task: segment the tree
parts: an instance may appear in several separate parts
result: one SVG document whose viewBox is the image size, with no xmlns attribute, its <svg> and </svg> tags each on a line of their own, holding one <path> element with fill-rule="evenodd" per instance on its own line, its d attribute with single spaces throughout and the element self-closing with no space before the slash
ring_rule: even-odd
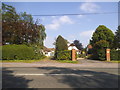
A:
<svg viewBox="0 0 120 90">
<path fill-rule="evenodd" d="M 19 18 L 19 16 L 16 12 L 15 8 L 12 6 L 2 3 L 2 18 L 3 22 L 7 22 L 8 21 L 9 22 L 14 21 L 14 22 L 18 20 Z"/>
<path fill-rule="evenodd" d="M 56 47 L 55 52 L 55 57 L 56 59 L 57 52 L 60 51 L 68 50 L 68 48 L 66 40 L 60 35 L 59 35 L 56 40 L 55 45 L 55 49 Z"/>
<path fill-rule="evenodd" d="M 93 53 L 93 59 L 105 60 L 106 59 L 105 55 L 106 57 L 105 53 L 106 55 L 105 51 L 106 53 L 106 48 L 109 47 L 109 42 L 108 42 L 105 40 L 101 40 L 99 41 L 94 44 Z"/>
<path fill-rule="evenodd" d="M 105 59 L 105 52 L 106 48 L 108 48 L 112 49 L 113 47 L 114 35 L 112 31 L 105 26 L 103 25 L 102 25 L 98 26 L 98 27 L 93 34 L 91 41 L 90 39 L 90 43 L 92 46 L 92 51 L 91 49 L 92 53 L 92 59 L 106 60 Z"/>
<path fill-rule="evenodd" d="M 120 26 L 119 24 L 118 29 L 115 33 L 114 46 L 116 48 L 120 48 Z"/>
<path fill-rule="evenodd" d="M 77 48 L 77 49 L 82 50 L 83 48 L 82 42 L 81 44 L 79 40 L 74 40 L 74 42 L 73 42 Z"/>
<path fill-rule="evenodd" d="M 68 47 L 65 39 L 60 35 L 59 35 L 56 40 L 56 44 L 54 45 L 56 45 L 56 49 L 57 51 L 68 50 Z"/>
<path fill-rule="evenodd" d="M 3 44 L 9 43 L 10 44 L 36 44 L 40 46 L 43 46 L 43 42 L 46 37 L 45 28 L 41 23 L 40 25 L 38 20 L 37 19 L 34 23 L 33 18 L 30 14 L 27 14 L 26 12 L 18 14 L 16 12 L 15 8 L 11 6 L 7 5 L 3 3 L 2 4 L 2 9 L 3 7 L 2 16 L 3 16 L 2 19 L 2 27 L 3 35 L 2 33 Z"/>
<path fill-rule="evenodd" d="M 94 44 L 99 41 L 101 40 L 105 40 L 109 42 L 110 45 L 109 46 L 111 49 L 113 47 L 114 35 L 112 31 L 110 29 L 103 25 L 99 25 L 93 34 L 91 41 L 90 39 L 90 43 L 94 48 Z"/>
</svg>

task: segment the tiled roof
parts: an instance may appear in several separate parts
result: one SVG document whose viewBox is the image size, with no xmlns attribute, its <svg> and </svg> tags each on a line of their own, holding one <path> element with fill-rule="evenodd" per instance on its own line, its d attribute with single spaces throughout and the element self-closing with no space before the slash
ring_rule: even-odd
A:
<svg viewBox="0 0 120 90">
<path fill-rule="evenodd" d="M 48 48 L 44 46 L 43 49 L 43 51 L 47 51 L 48 52 L 56 50 L 53 48 Z"/>
</svg>

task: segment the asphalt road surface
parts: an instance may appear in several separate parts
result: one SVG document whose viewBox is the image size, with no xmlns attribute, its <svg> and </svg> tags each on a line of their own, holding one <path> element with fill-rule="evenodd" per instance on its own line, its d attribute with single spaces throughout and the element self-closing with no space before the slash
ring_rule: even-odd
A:
<svg viewBox="0 0 120 90">
<path fill-rule="evenodd" d="M 2 84 L 3 88 L 118 88 L 118 69 L 116 68 L 89 68 L 71 67 L 36 67 L 4 67 L 2 71 L 2 78 L 3 82 Z"/>
</svg>

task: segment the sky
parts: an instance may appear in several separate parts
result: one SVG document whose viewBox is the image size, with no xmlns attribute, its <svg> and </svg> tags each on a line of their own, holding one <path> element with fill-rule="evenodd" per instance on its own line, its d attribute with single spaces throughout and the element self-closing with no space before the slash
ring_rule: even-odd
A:
<svg viewBox="0 0 120 90">
<path fill-rule="evenodd" d="M 67 15 L 63 16 L 33 16 L 34 20 L 39 19 L 40 19 L 40 23 L 44 25 L 46 29 L 46 32 L 47 36 L 45 42 L 44 40 L 44 45 L 49 48 L 53 48 L 54 46 L 53 44 L 58 35 L 61 35 L 71 43 L 75 40 L 77 39 L 78 40 L 82 43 L 84 47 L 88 44 L 89 44 L 89 40 L 90 40 L 92 35 L 96 28 L 100 25 L 104 25 L 110 29 L 114 32 L 117 30 L 118 24 L 118 15 L 117 13 L 113 13 L 111 14 L 103 14 L 85 15 L 77 15 L 71 16 Z M 27 12 L 28 14 L 35 15 L 42 15 L 61 14 L 74 14 L 89 13 L 93 13 L 112 12 L 118 12 L 118 2 L 6 2 L 6 4 L 11 5 L 16 8 L 16 10 L 18 13 L 23 12 Z"/>
</svg>

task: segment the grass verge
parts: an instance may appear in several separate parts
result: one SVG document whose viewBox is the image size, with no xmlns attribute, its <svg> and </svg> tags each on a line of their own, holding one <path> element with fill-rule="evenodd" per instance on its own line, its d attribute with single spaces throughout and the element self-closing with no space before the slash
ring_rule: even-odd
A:
<svg viewBox="0 0 120 90">
<path fill-rule="evenodd" d="M 117 60 L 113 60 L 115 61 L 108 61 L 111 62 L 116 63 L 120 63 L 120 59 L 119 61 Z"/>
<path fill-rule="evenodd" d="M 79 61 L 75 61 L 67 60 L 56 60 L 57 62 L 66 63 L 70 63 L 77 64 L 78 62 Z"/>
<path fill-rule="evenodd" d="M 22 63 L 20 62 L 25 63 L 29 63 L 38 62 L 42 60 L 0 60 L 0 62 L 4 62 L 2 63 L 7 62 L 16 63 L 14 62 L 18 63 Z"/>
</svg>

